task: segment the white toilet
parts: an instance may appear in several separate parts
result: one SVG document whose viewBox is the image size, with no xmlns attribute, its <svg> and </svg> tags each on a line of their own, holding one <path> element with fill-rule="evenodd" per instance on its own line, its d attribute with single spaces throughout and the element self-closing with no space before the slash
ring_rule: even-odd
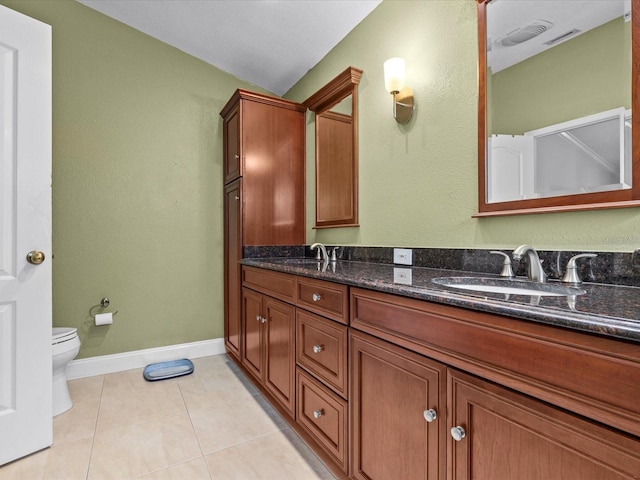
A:
<svg viewBox="0 0 640 480">
<path fill-rule="evenodd" d="M 58 415 L 68 410 L 72 407 L 73 403 L 69 394 L 65 370 L 68 363 L 75 358 L 79 351 L 81 343 L 78 336 L 76 328 L 53 328 L 52 335 L 52 343 L 53 385 L 53 416 Z"/>
</svg>

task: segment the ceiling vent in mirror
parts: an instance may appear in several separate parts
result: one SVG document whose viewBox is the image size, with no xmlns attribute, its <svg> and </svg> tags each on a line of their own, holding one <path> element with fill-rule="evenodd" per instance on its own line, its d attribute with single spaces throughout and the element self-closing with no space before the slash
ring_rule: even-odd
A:
<svg viewBox="0 0 640 480">
<path fill-rule="evenodd" d="M 573 29 L 547 42 L 545 42 L 545 45 L 554 45 L 561 42 L 566 40 L 576 35 L 581 32 L 581 31 L 577 29 Z"/>
<path fill-rule="evenodd" d="M 523 43 L 536 37 L 550 29 L 554 25 L 551 22 L 543 20 L 533 20 L 532 22 L 524 26 L 517 28 L 495 42 L 496 43 L 506 47 L 517 45 Z"/>
</svg>

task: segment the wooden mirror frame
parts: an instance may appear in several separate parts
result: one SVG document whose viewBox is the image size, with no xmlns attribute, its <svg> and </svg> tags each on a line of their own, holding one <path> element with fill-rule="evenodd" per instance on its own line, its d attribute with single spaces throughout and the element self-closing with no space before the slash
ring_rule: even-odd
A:
<svg viewBox="0 0 640 480">
<path fill-rule="evenodd" d="M 640 0 L 631 0 L 632 71 L 631 92 L 632 98 L 632 189 L 542 198 L 491 203 L 486 202 L 486 191 L 487 129 L 486 106 L 487 97 L 486 86 L 486 9 L 491 0 L 477 0 L 478 42 L 479 51 L 478 67 L 478 211 L 473 217 L 501 216 L 510 215 L 619 208 L 640 206 L 640 53 Z"/>
<path fill-rule="evenodd" d="M 358 226 L 358 147 L 357 96 L 358 86 L 363 70 L 353 67 L 349 67 L 326 85 L 302 103 L 316 115 L 315 128 L 316 145 L 315 149 L 316 183 L 316 217 L 315 228 L 346 227 Z M 318 116 L 329 112 L 331 108 L 350 95 L 352 96 L 352 133 L 351 137 L 352 145 L 351 163 L 352 183 L 350 192 L 340 192 L 340 200 L 350 201 L 349 210 L 350 214 L 344 217 L 325 221 L 319 220 L 318 211 L 318 205 L 325 198 L 330 198 L 335 201 L 336 192 L 319 192 L 319 178 L 325 168 L 322 162 L 319 147 Z"/>
</svg>

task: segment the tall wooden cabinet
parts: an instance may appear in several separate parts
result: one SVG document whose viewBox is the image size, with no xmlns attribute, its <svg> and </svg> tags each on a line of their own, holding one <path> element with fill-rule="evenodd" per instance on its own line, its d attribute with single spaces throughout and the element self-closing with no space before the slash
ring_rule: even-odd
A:
<svg viewBox="0 0 640 480">
<path fill-rule="evenodd" d="M 298 103 L 238 89 L 220 112 L 224 126 L 223 172 L 225 185 L 224 208 L 224 277 L 225 346 L 228 352 L 239 360 L 243 358 L 241 310 L 241 272 L 239 263 L 244 246 L 271 245 L 300 245 L 305 243 L 305 107 Z"/>
</svg>

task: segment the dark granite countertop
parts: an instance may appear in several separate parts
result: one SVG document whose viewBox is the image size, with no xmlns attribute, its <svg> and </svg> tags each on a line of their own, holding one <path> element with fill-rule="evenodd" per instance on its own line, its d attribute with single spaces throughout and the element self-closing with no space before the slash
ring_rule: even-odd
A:
<svg viewBox="0 0 640 480">
<path fill-rule="evenodd" d="M 640 288 L 636 287 L 589 283 L 584 283 L 579 287 L 587 292 L 577 296 L 551 296 L 507 295 L 500 293 L 483 293 L 452 288 L 435 284 L 431 280 L 438 277 L 465 276 L 499 278 L 494 275 L 421 267 L 407 267 L 378 263 L 343 261 L 329 263 L 326 271 L 322 271 L 322 263 L 309 258 L 244 258 L 242 264 L 369 289 L 475 310 L 504 315 L 516 318 L 633 341 L 640 342 Z M 394 283 L 394 268 L 411 268 L 411 285 Z M 563 285 L 558 282 L 551 282 L 558 285 Z"/>
</svg>

